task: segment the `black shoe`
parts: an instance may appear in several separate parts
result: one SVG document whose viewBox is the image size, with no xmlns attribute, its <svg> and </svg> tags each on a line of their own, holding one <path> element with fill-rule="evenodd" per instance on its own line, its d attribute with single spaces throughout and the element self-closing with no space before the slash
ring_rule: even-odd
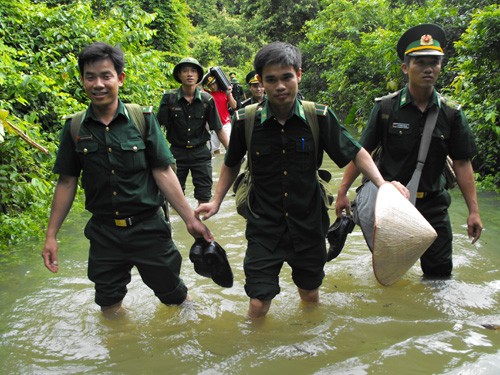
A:
<svg viewBox="0 0 500 375">
<path fill-rule="evenodd" d="M 348 234 L 351 233 L 355 225 L 354 221 L 350 215 L 343 215 L 337 218 L 335 222 L 329 227 L 327 234 L 327 238 L 330 245 L 327 255 L 327 261 L 330 261 L 338 256 L 343 248 Z"/>
<path fill-rule="evenodd" d="M 205 247 L 209 244 L 202 238 L 197 238 L 194 243 L 191 247 L 189 255 L 189 258 L 194 265 L 195 272 L 202 276 L 206 277 L 211 278 L 210 266 L 204 261 L 203 253 Z"/>
<path fill-rule="evenodd" d="M 208 244 L 204 249 L 203 258 L 204 256 L 204 262 L 210 267 L 211 275 L 213 281 L 220 286 L 230 288 L 233 284 L 233 274 L 225 251 L 217 242 L 213 241 L 213 242 Z"/>
</svg>

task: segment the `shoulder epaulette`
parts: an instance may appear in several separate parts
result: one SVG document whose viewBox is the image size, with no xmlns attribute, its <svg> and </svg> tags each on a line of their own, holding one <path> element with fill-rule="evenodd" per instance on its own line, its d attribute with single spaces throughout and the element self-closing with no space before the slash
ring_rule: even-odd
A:
<svg viewBox="0 0 500 375">
<path fill-rule="evenodd" d="M 209 101 L 213 100 L 213 96 L 210 93 L 203 91 L 200 92 L 200 93 L 202 100 L 202 101 L 207 102 L 211 102 Z"/>
<path fill-rule="evenodd" d="M 241 108 L 235 112 L 235 118 L 237 121 L 246 119 L 245 118 L 245 108 Z"/>
<path fill-rule="evenodd" d="M 315 103 L 315 105 L 316 115 L 321 116 L 326 116 L 328 111 L 328 107 L 329 106 L 318 103 Z"/>
<path fill-rule="evenodd" d="M 384 96 L 375 98 L 375 101 L 379 102 L 385 99 L 391 99 L 398 95 L 400 91 L 396 91 L 396 92 L 391 93 Z"/>
<path fill-rule="evenodd" d="M 439 94 L 440 99 L 442 104 L 455 110 L 459 110 L 461 109 L 461 105 L 457 102 L 455 100 L 451 100 Z"/>
<path fill-rule="evenodd" d="M 153 113 L 153 106 L 143 106 L 142 108 L 142 112 L 145 114 L 149 114 Z"/>
</svg>

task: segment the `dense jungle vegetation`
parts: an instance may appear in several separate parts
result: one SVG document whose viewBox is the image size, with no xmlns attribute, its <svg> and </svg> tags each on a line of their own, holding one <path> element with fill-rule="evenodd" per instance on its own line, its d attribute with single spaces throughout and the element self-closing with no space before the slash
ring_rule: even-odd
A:
<svg viewBox="0 0 500 375">
<path fill-rule="evenodd" d="M 0 220 L 0 250 L 20 241 L 43 235 L 56 178 L 51 171 L 57 148 L 62 116 L 84 108 L 87 101 L 79 81 L 76 57 L 83 46 L 94 41 L 103 41 L 122 47 L 126 55 L 126 81 L 120 97 L 125 101 L 157 106 L 164 89 L 178 86 L 172 77 L 173 66 L 184 56 L 194 56 L 206 67 L 217 65 L 237 72 L 241 83 L 252 66 L 253 54 L 264 44 L 277 39 L 297 44 L 303 51 L 304 73 L 301 91 L 308 99 L 331 105 L 343 122 L 356 132 L 362 129 L 375 97 L 397 90 L 405 84 L 394 47 L 402 31 L 418 23 L 431 22 L 443 25 L 447 33 L 446 58 L 438 89 L 446 95 L 462 104 L 477 140 L 479 152 L 474 165 L 480 188 L 498 191 L 500 185 L 499 158 L 500 48 L 500 7 L 495 1 L 479 0 L 277 0 L 90 0 L 1 0 L 0 5 Z M 19 132 L 35 142 L 39 147 L 27 142 Z"/>
</svg>

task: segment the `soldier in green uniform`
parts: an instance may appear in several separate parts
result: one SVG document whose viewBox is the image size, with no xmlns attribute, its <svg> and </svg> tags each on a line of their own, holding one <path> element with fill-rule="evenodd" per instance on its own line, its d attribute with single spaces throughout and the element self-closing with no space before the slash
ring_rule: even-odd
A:
<svg viewBox="0 0 500 375">
<path fill-rule="evenodd" d="M 265 92 L 264 88 L 262 84 L 258 79 L 257 73 L 253 70 L 247 74 L 246 78 L 246 82 L 251 93 L 251 97 L 245 100 L 241 104 L 241 109 L 251 104 L 259 103 L 264 100 Z"/>
<path fill-rule="evenodd" d="M 243 102 L 246 98 L 246 96 L 244 91 L 242 87 L 236 77 L 236 73 L 232 71 L 232 72 L 229 73 L 229 77 L 232 87 L 232 92 L 233 96 L 237 103 L 237 108 L 241 108 L 242 101 Z M 230 110 L 231 116 L 234 112 L 234 111 L 231 107 Z"/>
<path fill-rule="evenodd" d="M 319 146 L 316 150 L 310 126 L 307 122 L 303 105 L 297 98 L 298 86 L 302 76 L 301 65 L 301 54 L 298 48 L 286 43 L 276 42 L 263 47 L 254 58 L 254 67 L 268 97 L 258 107 L 249 153 L 252 160 L 252 188 L 249 196 L 253 214 L 248 217 L 246 229 L 247 249 L 244 264 L 246 279 L 245 290 L 250 299 L 248 315 L 251 319 L 265 316 L 270 308 L 272 299 L 279 293 L 279 273 L 285 261 L 292 267 L 292 276 L 302 301 L 313 303 L 319 302 L 319 287 L 322 283 L 326 258 L 325 236 L 329 225 L 329 218 L 317 177 L 317 168 L 321 163 L 324 151 L 340 168 L 354 159 L 359 168 L 379 187 L 384 182 L 371 157 L 348 133 L 339 123 L 333 111 L 324 105 L 316 104 L 320 135 Z M 240 109 L 234 116 L 230 144 L 212 202 L 199 206 L 195 211 L 206 219 L 217 213 L 222 201 L 238 174 L 242 159 L 247 151 L 245 135 L 245 109 Z M 400 184 L 401 193 L 407 194 L 406 189 Z"/>
<path fill-rule="evenodd" d="M 210 200 L 212 193 L 212 167 L 211 160 L 212 156 L 207 144 L 210 139 L 210 134 L 206 126 L 215 132 L 218 138 L 226 149 L 228 144 L 228 137 L 222 129 L 221 121 L 217 111 L 215 103 L 211 95 L 201 90 L 197 85 L 203 79 L 203 69 L 196 59 L 188 57 L 181 60 L 174 68 L 173 72 L 174 78 L 182 85 L 178 89 L 167 91 L 162 97 L 157 115 L 158 121 L 166 130 L 167 139 L 171 146 L 171 150 L 176 160 L 177 170 L 177 176 L 184 192 L 187 175 L 191 172 L 194 189 L 194 196 L 199 204 Z"/>
<path fill-rule="evenodd" d="M 416 207 L 435 229 L 439 236 L 421 258 L 421 267 L 425 275 L 433 277 L 448 277 L 452 271 L 452 231 L 447 209 L 450 204 L 450 196 L 445 187 L 443 171 L 447 154 L 453 159 L 453 168 L 457 177 L 457 181 L 469 210 L 467 222 L 467 230 L 473 244 L 479 239 L 482 229 L 472 168 L 470 160 L 476 152 L 475 144 L 467 121 L 460 107 L 444 99 L 434 88 L 442 67 L 443 52 L 442 48 L 445 44 L 445 33 L 441 27 L 433 24 L 422 24 L 410 29 L 403 34 L 398 43 L 397 52 L 402 62 L 402 70 L 408 77 L 408 85 L 391 97 L 389 113 L 383 114 L 381 101 L 377 101 L 372 111 L 366 128 L 361 137 L 360 142 L 368 151 L 372 151 L 380 144 L 381 149 L 378 166 L 385 180 L 398 180 L 405 184 L 409 183 L 416 166 L 419 147 L 424 125 L 429 112 L 432 108 L 437 106 L 438 116 L 423 169 L 416 198 Z M 346 193 L 360 172 L 353 163 L 347 167 L 340 187 L 336 203 L 336 211 L 339 216 L 343 210 L 350 211 L 350 203 Z M 372 215 L 360 211 L 358 215 Z"/>
<path fill-rule="evenodd" d="M 90 241 L 88 276 L 95 284 L 95 301 L 105 313 L 114 313 L 118 311 L 127 292 L 127 285 L 131 279 L 131 267 L 136 266 L 143 280 L 164 304 L 181 304 L 187 297 L 187 289 L 179 276 L 182 258 L 171 237 L 171 228 L 160 207 L 166 197 L 185 222 L 188 230 L 194 238 L 203 237 L 207 240 L 213 240 L 211 233 L 194 214 L 183 194 L 172 167 L 174 160 L 155 117 L 151 112 L 144 112 L 145 129 L 144 137 L 117 94 L 124 81 L 124 55 L 120 48 L 97 42 L 86 47 L 78 57 L 80 76 L 85 91 L 91 102 L 83 116 L 77 136 L 72 137 L 72 121 L 68 119 L 61 133 L 61 141 L 53 172 L 60 175 L 56 187 L 42 256 L 46 267 L 52 272 L 58 272 L 58 247 L 56 236 L 74 200 L 80 172 L 85 193 L 85 207 L 92 215 L 85 228 L 85 235 Z"/>
</svg>

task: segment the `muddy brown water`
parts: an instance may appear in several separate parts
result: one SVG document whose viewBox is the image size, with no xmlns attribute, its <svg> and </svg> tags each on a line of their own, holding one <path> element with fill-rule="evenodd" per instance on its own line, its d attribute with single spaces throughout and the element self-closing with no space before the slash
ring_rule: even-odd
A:
<svg viewBox="0 0 500 375">
<path fill-rule="evenodd" d="M 450 212 L 454 229 L 454 277 L 449 280 L 424 280 L 418 263 L 393 286 L 385 287 L 378 284 L 373 274 L 370 256 L 358 227 L 348 238 L 347 244 L 338 258 L 326 265 L 326 277 L 321 288 L 321 304 L 314 308 L 301 305 L 287 265 L 281 272 L 281 292 L 273 302 L 269 315 L 261 325 L 246 320 L 248 300 L 244 292 L 243 258 L 245 249 L 244 222 L 234 211 L 234 197 L 226 197 L 219 214 L 206 222 L 227 252 L 235 277 L 234 287 L 225 289 L 196 274 L 188 258 L 188 251 L 193 241 L 177 215 L 172 215 L 174 238 L 184 259 L 181 272 L 192 301 L 181 307 L 168 307 L 161 304 L 143 283 L 135 270 L 124 302 L 126 314 L 115 319 L 105 319 L 93 301 L 93 285 L 86 277 L 87 242 L 82 233 L 88 213 L 72 212 L 60 233 L 60 272 L 54 276 L 44 269 L 40 255 L 42 241 L 35 241 L 12 248 L 12 260 L 7 255 L 0 263 L 0 363 L 4 374 L 335 374 L 500 374 L 500 314 L 499 195 L 481 192 L 479 199 L 485 230 L 479 244 L 471 245 L 465 232 L 466 208 L 459 190 L 452 190 L 453 202 Z M 326 159 L 324 165 L 333 172 L 332 188 L 335 192 L 343 173 Z M 217 179 L 222 156 L 214 158 L 214 178 Z M 186 194 L 193 195 L 190 186 Z"/>
</svg>

